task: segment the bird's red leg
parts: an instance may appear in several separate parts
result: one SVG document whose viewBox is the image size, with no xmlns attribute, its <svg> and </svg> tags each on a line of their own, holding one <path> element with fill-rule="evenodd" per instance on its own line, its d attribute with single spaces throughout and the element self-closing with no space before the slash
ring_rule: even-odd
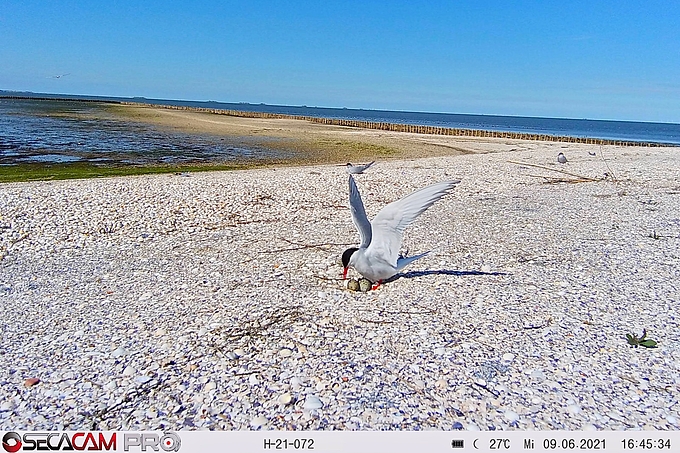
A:
<svg viewBox="0 0 680 453">
<path fill-rule="evenodd" d="M 382 284 L 382 280 L 380 280 L 374 284 L 373 285 L 371 289 L 374 290 L 375 290 Z"/>
</svg>

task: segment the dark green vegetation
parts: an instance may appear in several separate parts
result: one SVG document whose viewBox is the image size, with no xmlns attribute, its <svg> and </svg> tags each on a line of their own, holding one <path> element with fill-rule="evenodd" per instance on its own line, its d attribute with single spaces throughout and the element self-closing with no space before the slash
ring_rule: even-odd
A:
<svg viewBox="0 0 680 453">
<path fill-rule="evenodd" d="M 637 348 L 638 346 L 642 346 L 648 348 L 653 348 L 657 347 L 657 342 L 650 339 L 646 339 L 646 329 L 644 329 L 640 337 L 638 337 L 634 334 L 626 334 L 626 338 L 630 346 Z"/>
<path fill-rule="evenodd" d="M 114 166 L 103 166 L 86 163 L 66 163 L 58 164 L 29 163 L 25 164 L 0 166 L 0 183 L 40 180 L 56 180 L 135 175 L 211 171 L 224 171 L 264 167 L 265 164 L 256 163 L 240 164 L 188 165 L 175 166 L 171 165 Z"/>
</svg>

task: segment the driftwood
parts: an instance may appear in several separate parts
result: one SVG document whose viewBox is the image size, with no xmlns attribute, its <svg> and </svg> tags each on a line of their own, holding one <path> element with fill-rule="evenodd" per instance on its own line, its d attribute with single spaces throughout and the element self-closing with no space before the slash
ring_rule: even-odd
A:
<svg viewBox="0 0 680 453">
<path fill-rule="evenodd" d="M 608 171 L 608 173 L 612 178 L 615 182 L 617 179 L 615 175 L 609 166 L 608 162 L 604 157 L 603 153 L 602 152 L 602 147 L 600 146 L 599 154 L 601 158 L 607 167 Z"/>
<path fill-rule="evenodd" d="M 563 174 L 577 178 L 577 180 L 567 180 L 563 179 L 559 181 L 552 181 L 555 182 L 593 182 L 602 181 L 604 178 L 593 178 L 561 170 L 556 169 L 541 165 L 524 162 L 510 160 L 507 162 L 519 165 L 534 167 L 543 169 Z M 540 176 L 549 179 L 550 177 Z M 536 176 L 535 174 L 530 176 Z M 552 178 L 557 180 L 558 178 Z"/>
<path fill-rule="evenodd" d="M 326 251 L 326 247 L 341 246 L 345 246 L 352 245 L 349 243 L 331 243 L 309 244 L 295 242 L 282 237 L 277 237 L 277 239 L 281 240 L 287 243 L 296 246 L 294 247 L 282 248 L 278 249 L 261 251 L 260 253 L 266 254 L 267 253 L 276 253 L 288 251 L 301 250 L 305 249 L 314 248 Z"/>
<path fill-rule="evenodd" d="M 584 178 L 564 178 L 556 177 L 541 175 L 534 175 L 530 174 L 526 176 L 540 178 L 544 179 L 546 183 L 550 184 L 561 183 L 572 183 L 589 182 L 594 181 L 590 178 L 582 179 Z"/>
</svg>

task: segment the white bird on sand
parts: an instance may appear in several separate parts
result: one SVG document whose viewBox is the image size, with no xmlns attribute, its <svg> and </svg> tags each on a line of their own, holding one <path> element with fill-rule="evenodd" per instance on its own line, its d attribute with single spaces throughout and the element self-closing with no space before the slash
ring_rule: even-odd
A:
<svg viewBox="0 0 680 453">
<path fill-rule="evenodd" d="M 361 174 L 367 169 L 375 163 L 375 161 L 366 164 L 352 165 L 351 163 L 347 163 L 346 166 L 347 172 L 350 174 Z"/>
<path fill-rule="evenodd" d="M 428 186 L 386 206 L 379 212 L 371 222 L 367 218 L 362 200 L 353 177 L 349 175 L 349 200 L 352 219 L 360 234 L 360 246 L 346 249 L 342 256 L 343 278 L 346 278 L 348 269 L 351 266 L 364 277 L 375 283 L 374 289 L 380 285 L 382 281 L 391 277 L 414 261 L 424 256 L 429 252 L 409 257 L 399 255 L 403 232 L 416 218 L 451 190 L 460 180 L 445 181 Z"/>
<path fill-rule="evenodd" d="M 566 156 L 561 152 L 560 151 L 557 158 L 558 162 L 563 164 L 567 162 Z"/>
</svg>

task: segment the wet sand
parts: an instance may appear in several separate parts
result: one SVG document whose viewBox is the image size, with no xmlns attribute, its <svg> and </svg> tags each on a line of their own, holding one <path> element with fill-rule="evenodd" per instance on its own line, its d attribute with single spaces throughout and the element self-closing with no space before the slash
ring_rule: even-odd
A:
<svg viewBox="0 0 680 453">
<path fill-rule="evenodd" d="M 374 159 L 387 160 L 420 157 L 430 157 L 485 153 L 526 149 L 530 141 L 510 139 L 444 136 L 362 129 L 314 123 L 303 120 L 248 118 L 182 110 L 176 110 L 138 105 L 118 105 L 108 108 L 111 114 L 128 121 L 138 121 L 177 131 L 194 134 L 208 134 L 221 136 L 244 137 L 259 140 L 262 146 L 293 153 L 292 164 L 344 163 L 351 161 Z"/>
</svg>

